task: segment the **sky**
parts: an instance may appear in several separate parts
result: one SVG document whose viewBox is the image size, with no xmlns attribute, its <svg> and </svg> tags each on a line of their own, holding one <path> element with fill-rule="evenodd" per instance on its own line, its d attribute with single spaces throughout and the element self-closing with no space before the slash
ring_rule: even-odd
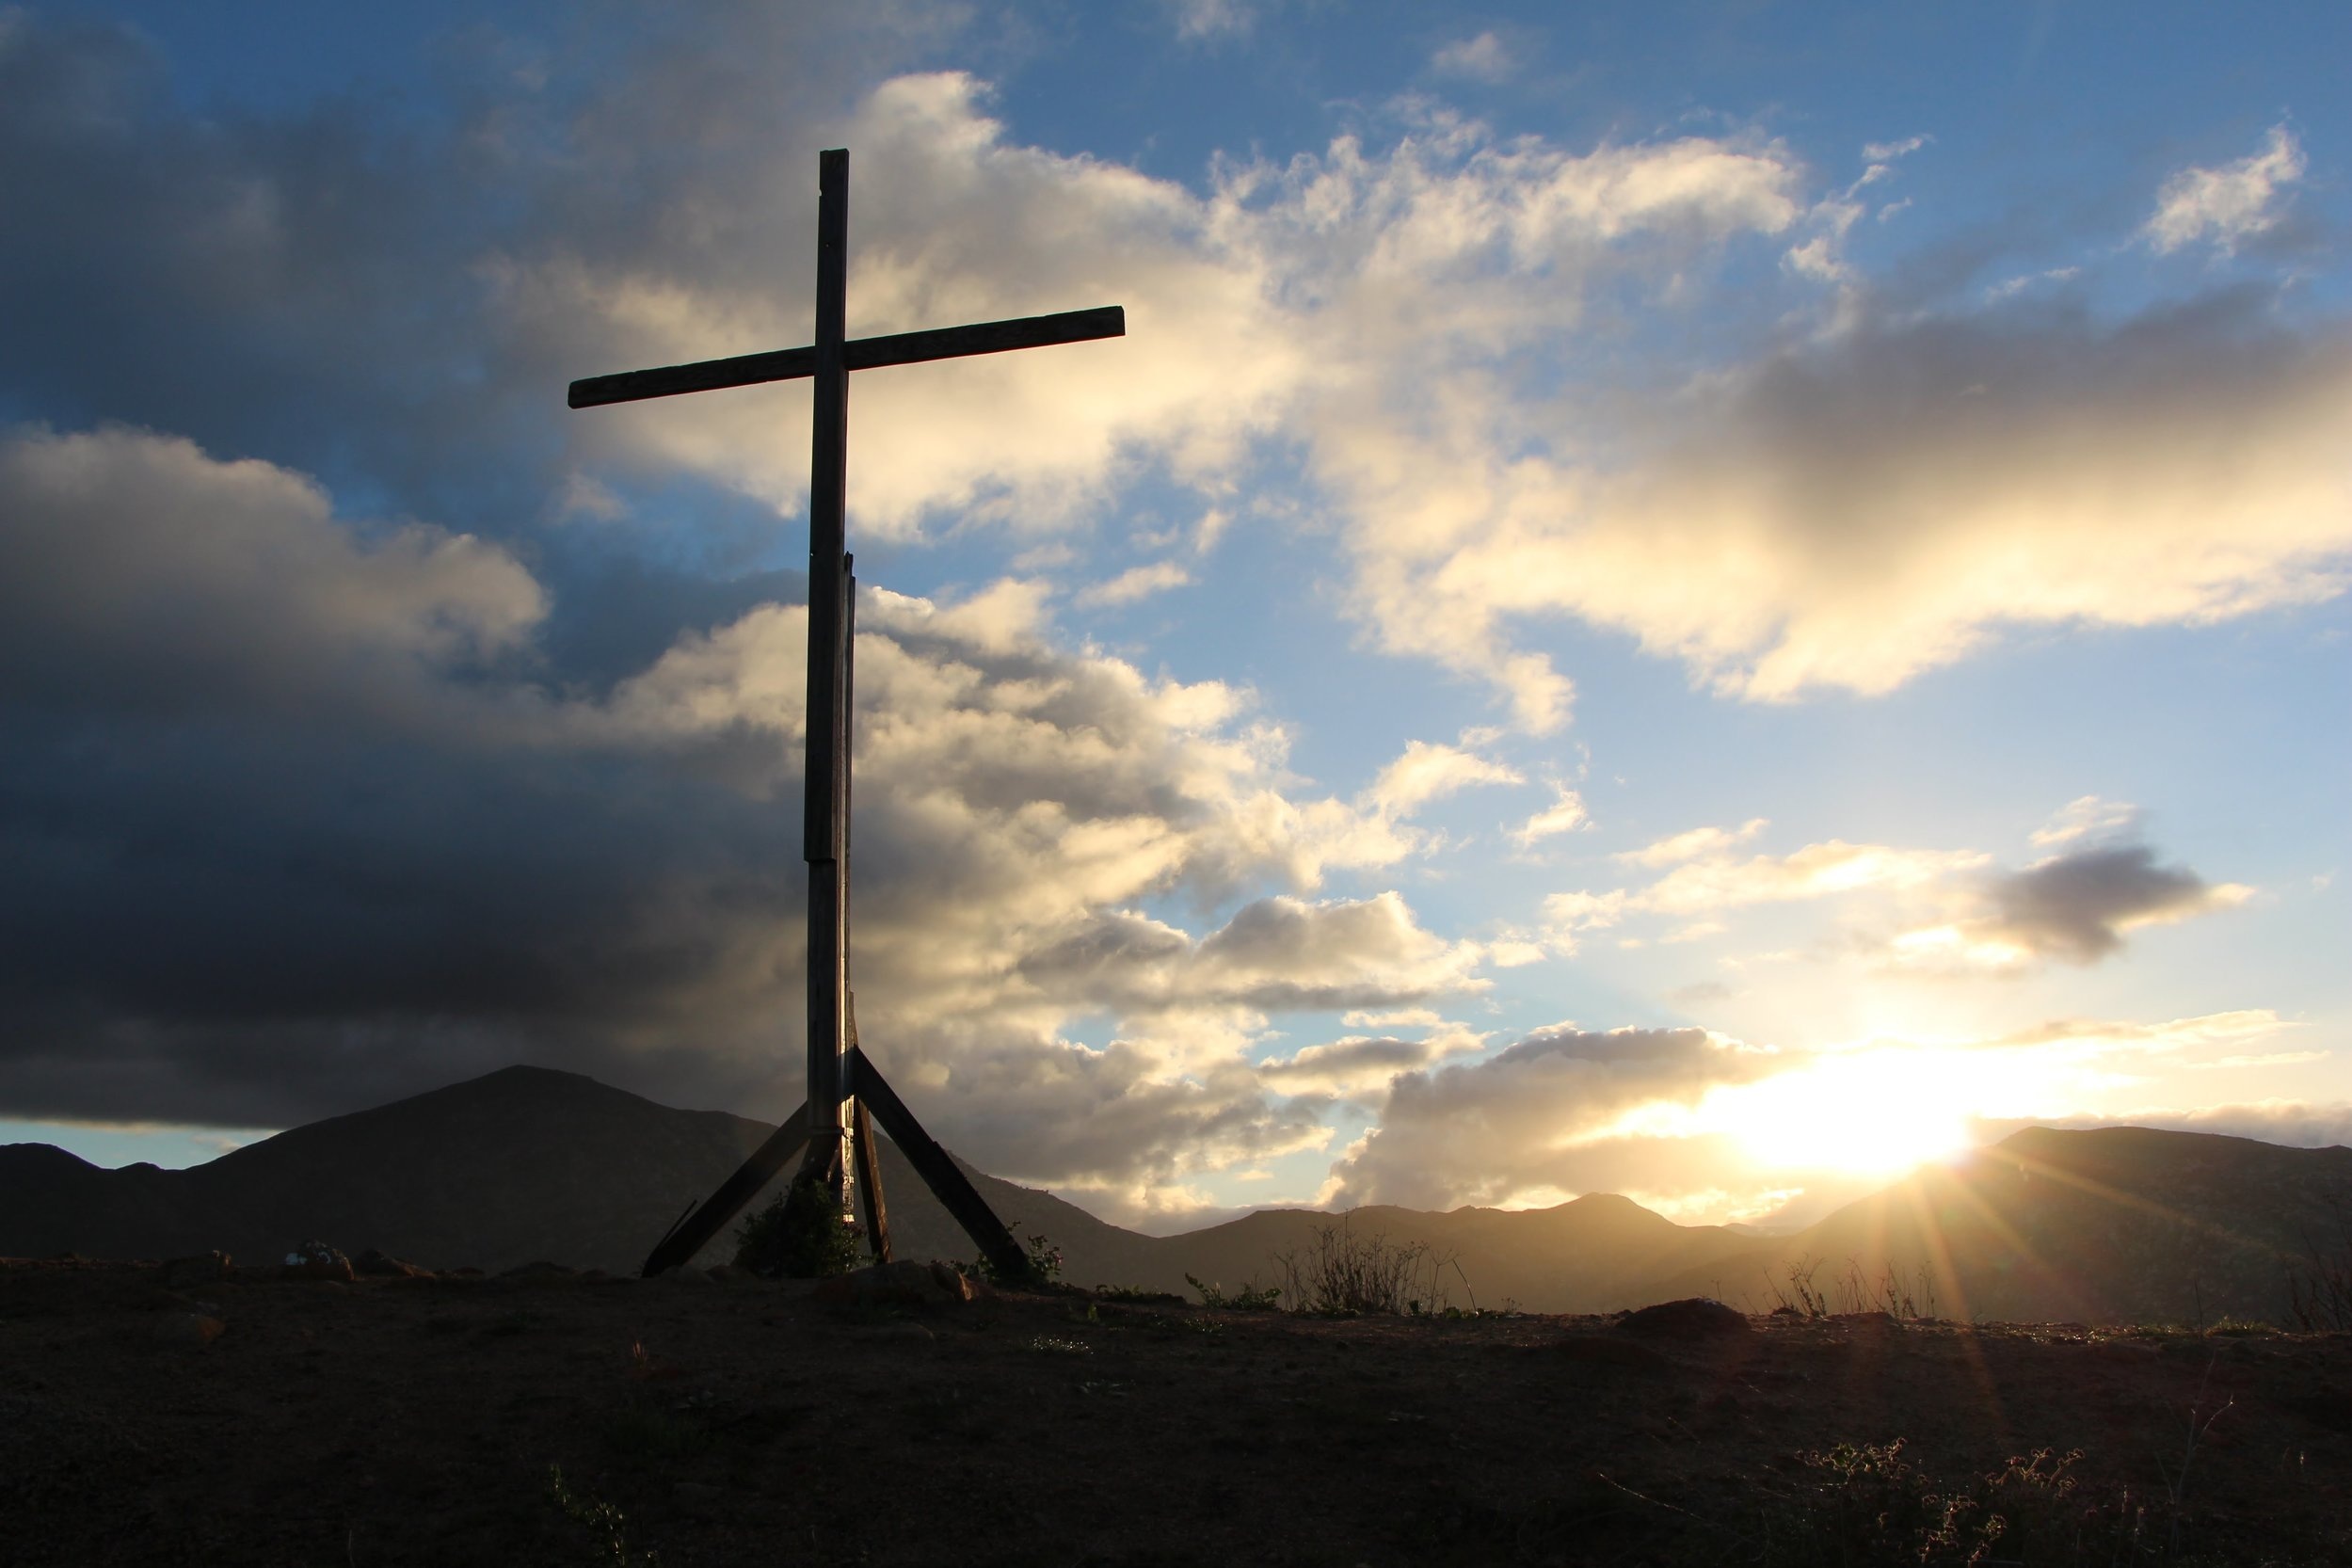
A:
<svg viewBox="0 0 2352 1568">
<path fill-rule="evenodd" d="M 936 1135 L 984 1168 L 1159 1232 L 1271 1204 L 1527 1207 L 1620 1191 L 1684 1223 L 1787 1223 L 2022 1124 L 2187 1127 L 2310 1146 L 2352 1141 L 2352 118 L 2340 88 L 2352 16 L 2336 6 L 1411 5 L 1315 0 L 1137 0 L 1131 4 L 173 6 L 122 1 L 0 8 L 0 1138 L 167 1165 L 522 1061 L 585 1073 L 670 1104 L 776 1118 L 800 1100 L 807 382 L 569 412 L 570 378 L 808 342 L 819 150 L 849 148 L 852 335 L 1122 304 L 1124 339 L 856 375 L 850 390 L 849 534 L 859 569 L 853 974 L 863 1041 Z"/>
</svg>

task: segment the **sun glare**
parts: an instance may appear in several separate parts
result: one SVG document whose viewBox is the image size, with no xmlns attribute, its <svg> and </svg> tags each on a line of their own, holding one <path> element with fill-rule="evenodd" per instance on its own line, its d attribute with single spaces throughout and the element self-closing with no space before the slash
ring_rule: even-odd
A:
<svg viewBox="0 0 2352 1568">
<path fill-rule="evenodd" d="M 1956 1153 L 1966 1145 L 1969 1104 L 1960 1063 L 1937 1051 L 1881 1049 L 1834 1057 L 1804 1069 L 1721 1093 L 1713 1108 L 1718 1125 L 1736 1137 L 1758 1164 L 1769 1169 L 1830 1169 L 1863 1175 L 1898 1175 L 1919 1164 Z"/>
</svg>

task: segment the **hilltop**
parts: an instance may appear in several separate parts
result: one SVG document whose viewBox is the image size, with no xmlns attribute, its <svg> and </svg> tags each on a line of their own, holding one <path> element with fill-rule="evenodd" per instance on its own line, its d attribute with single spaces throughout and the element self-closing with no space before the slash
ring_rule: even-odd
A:
<svg viewBox="0 0 2352 1568">
<path fill-rule="evenodd" d="M 806 1283 L 707 1276 L 603 1281 L 546 1268 L 500 1278 L 282 1282 L 264 1269 L 195 1284 L 122 1264 L 0 1264 L 0 1560 L 11 1563 L 735 1564 L 757 1561 L 1154 1568 L 1207 1563 L 1589 1568 L 1720 1563 L 1753 1568 L 1955 1568 L 1971 1560 L 2075 1567 L 2318 1568 L 2352 1559 L 2352 1336 L 2155 1334 L 1761 1317 L 1657 1326 L 1594 1317 L 1311 1318 L 1016 1293 L 933 1310 L 826 1307 Z"/>
</svg>

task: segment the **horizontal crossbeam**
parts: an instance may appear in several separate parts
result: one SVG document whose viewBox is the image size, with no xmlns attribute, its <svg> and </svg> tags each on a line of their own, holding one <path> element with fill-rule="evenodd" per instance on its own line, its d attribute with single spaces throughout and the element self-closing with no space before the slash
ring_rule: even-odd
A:
<svg viewBox="0 0 2352 1568">
<path fill-rule="evenodd" d="M 845 368 L 855 371 L 1125 336 L 1124 308 L 1110 307 L 852 340 L 843 344 Z M 585 378 L 569 383 L 568 407 L 579 408 L 804 377 L 814 375 L 817 350 L 812 345 Z"/>
</svg>

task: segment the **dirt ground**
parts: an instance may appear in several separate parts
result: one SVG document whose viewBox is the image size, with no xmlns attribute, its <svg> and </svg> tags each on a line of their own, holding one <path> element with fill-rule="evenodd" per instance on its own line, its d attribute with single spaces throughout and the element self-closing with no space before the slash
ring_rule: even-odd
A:
<svg viewBox="0 0 2352 1568">
<path fill-rule="evenodd" d="M 11 1563 L 585 1563 L 1373 1564 L 2352 1563 L 2352 1336 L 2168 1333 L 1760 1318 L 1710 1336 L 1638 1337 L 1608 1318 L 1304 1319 L 1077 1296 L 1013 1295 L 929 1311 L 827 1308 L 803 1284 L 697 1279 L 641 1282 L 552 1271 L 509 1276 L 285 1282 L 259 1271 L 170 1290 L 151 1267 L 0 1260 L 0 1561 Z"/>
</svg>

